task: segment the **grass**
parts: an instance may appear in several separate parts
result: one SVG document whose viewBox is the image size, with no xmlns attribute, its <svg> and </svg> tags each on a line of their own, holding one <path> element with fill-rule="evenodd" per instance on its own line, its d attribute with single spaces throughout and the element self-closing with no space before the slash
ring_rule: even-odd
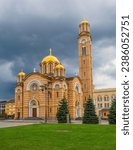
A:
<svg viewBox="0 0 133 150">
<path fill-rule="evenodd" d="M 0 129 L 0 150 L 115 150 L 116 148 L 116 138 L 115 134 L 116 130 L 116 126 L 112 125 L 87 125 L 61 124 L 36 124 L 34 125 L 22 126 L 6 128 Z"/>
</svg>

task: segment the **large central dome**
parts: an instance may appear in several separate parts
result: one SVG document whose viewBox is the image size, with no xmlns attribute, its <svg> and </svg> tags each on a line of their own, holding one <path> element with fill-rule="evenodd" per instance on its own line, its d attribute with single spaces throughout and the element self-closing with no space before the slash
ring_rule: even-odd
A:
<svg viewBox="0 0 133 150">
<path fill-rule="evenodd" d="M 52 49 L 50 49 L 50 54 L 42 59 L 41 63 L 46 63 L 51 62 L 56 63 L 60 63 L 60 62 L 56 57 L 52 55 Z"/>
<path fill-rule="evenodd" d="M 49 76 L 58 77 L 64 77 L 65 75 L 65 69 L 63 65 L 61 63 L 56 57 L 52 55 L 52 49 L 50 49 L 50 54 L 42 59 L 41 63 L 40 64 L 40 71 L 41 73 Z"/>
</svg>

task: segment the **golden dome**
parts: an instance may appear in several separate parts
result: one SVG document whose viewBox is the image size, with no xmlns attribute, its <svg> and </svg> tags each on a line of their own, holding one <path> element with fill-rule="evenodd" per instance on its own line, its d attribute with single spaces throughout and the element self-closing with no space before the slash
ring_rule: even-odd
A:
<svg viewBox="0 0 133 150">
<path fill-rule="evenodd" d="M 87 23 L 89 22 L 85 19 L 83 19 L 80 23 L 80 24 Z"/>
<path fill-rule="evenodd" d="M 18 76 L 25 76 L 26 74 L 22 71 L 18 73 Z"/>
<path fill-rule="evenodd" d="M 55 68 L 58 69 L 64 69 L 64 66 L 60 64 L 58 64 L 58 66 L 57 64 Z"/>
<path fill-rule="evenodd" d="M 55 62 L 60 63 L 60 62 L 56 57 L 52 55 L 52 49 L 50 49 L 50 54 L 48 56 L 44 57 L 42 61 L 40 62 L 42 63 L 47 62 L 45 63 L 50 62 Z"/>
</svg>

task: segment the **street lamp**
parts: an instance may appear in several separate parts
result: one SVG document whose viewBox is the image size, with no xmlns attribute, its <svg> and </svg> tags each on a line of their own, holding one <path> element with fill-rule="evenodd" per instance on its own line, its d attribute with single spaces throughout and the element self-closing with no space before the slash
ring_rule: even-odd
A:
<svg viewBox="0 0 133 150">
<path fill-rule="evenodd" d="M 50 89 L 51 89 L 49 85 L 50 85 L 50 82 L 46 83 L 45 84 L 40 86 L 40 88 L 43 93 L 43 91 L 47 92 L 45 91 L 49 92 L 47 94 L 48 96 L 46 101 L 45 99 L 45 113 L 44 122 L 47 123 L 49 115 L 49 101 Z M 46 94 L 46 93 L 45 92 L 45 94 Z"/>
</svg>

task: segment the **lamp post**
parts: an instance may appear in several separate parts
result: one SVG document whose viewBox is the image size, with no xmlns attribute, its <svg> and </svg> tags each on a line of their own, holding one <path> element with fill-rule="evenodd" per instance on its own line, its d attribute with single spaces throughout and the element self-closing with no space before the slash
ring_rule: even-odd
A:
<svg viewBox="0 0 133 150">
<path fill-rule="evenodd" d="M 48 82 L 40 86 L 42 92 L 45 91 L 46 92 L 47 90 L 47 95 L 48 95 L 46 100 L 45 101 L 45 113 L 44 122 L 47 123 L 49 115 L 49 99 L 50 89 L 52 88 L 49 87 L 50 83 L 51 82 Z M 46 93 L 45 94 L 46 96 Z"/>
</svg>

